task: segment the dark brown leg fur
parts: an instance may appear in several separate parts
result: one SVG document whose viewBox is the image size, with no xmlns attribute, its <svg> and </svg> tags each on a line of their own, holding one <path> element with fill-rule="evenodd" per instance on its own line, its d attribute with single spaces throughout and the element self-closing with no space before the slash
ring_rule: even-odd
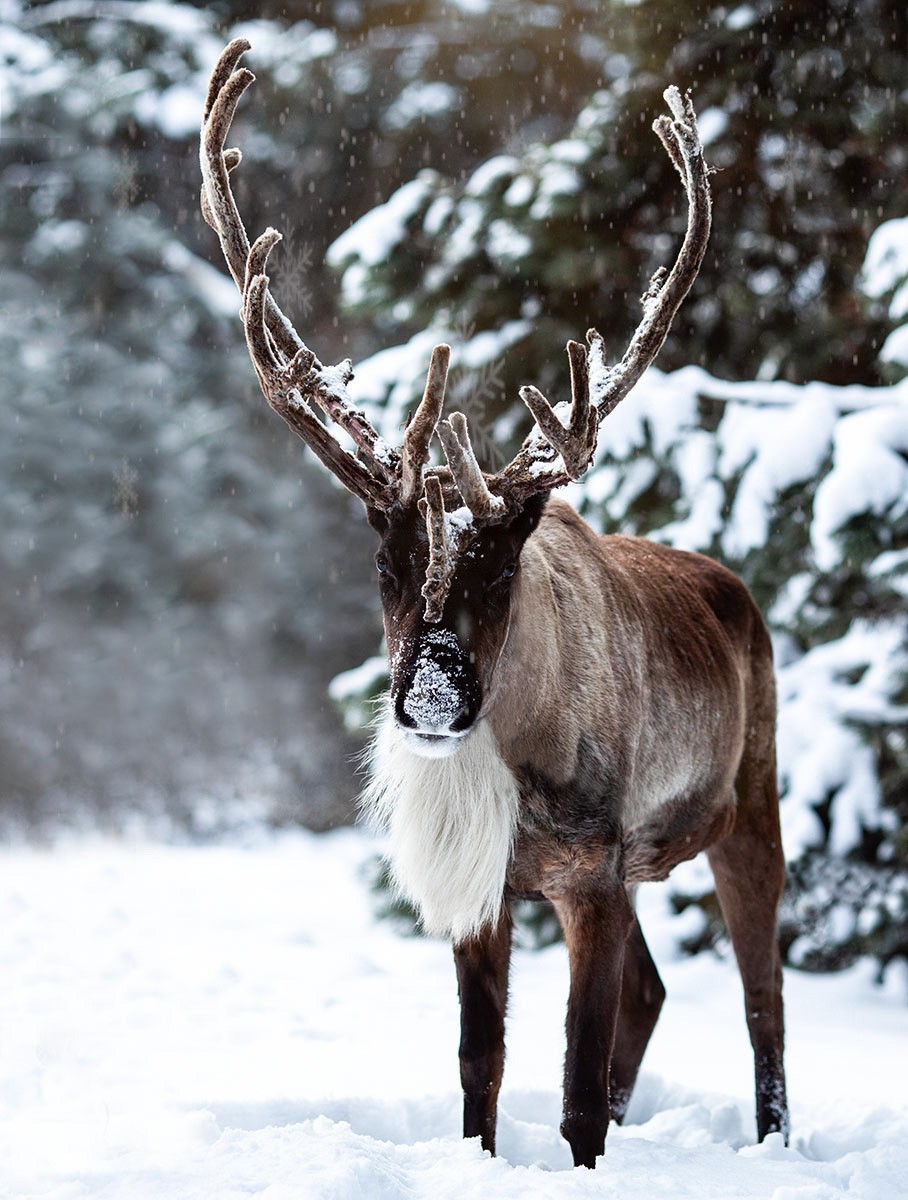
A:
<svg viewBox="0 0 908 1200">
<path fill-rule="evenodd" d="M 635 917 L 626 945 L 621 990 L 621 999 L 615 1044 L 611 1062 L 610 1083 L 610 1101 L 611 1117 L 619 1123 L 624 1119 L 643 1056 L 657 1021 L 665 996 L 665 989 L 648 949 L 639 924 Z"/>
<path fill-rule="evenodd" d="M 558 898 L 555 905 L 564 928 L 569 955 L 571 980 L 566 1030 L 567 1040 L 561 1132 L 571 1146 L 574 1164 L 594 1168 L 596 1158 L 603 1153 L 609 1116 L 608 1073 L 616 1032 L 626 939 L 634 917 L 623 884 L 616 882 L 603 890 Z"/>
<path fill-rule="evenodd" d="M 747 1023 L 755 1059 L 757 1139 L 761 1140 L 770 1132 L 781 1131 L 788 1141 L 789 1122 L 784 1069 L 784 1027 L 781 966 L 776 929 L 777 908 L 784 884 L 784 863 L 781 842 L 774 756 L 770 753 L 754 763 L 746 752 L 736 783 L 739 800 L 737 820 L 732 834 L 709 850 L 708 855 L 715 878 L 717 893 L 742 977 Z"/>
<path fill-rule="evenodd" d="M 504 1027 L 507 996 L 512 925 L 510 913 L 505 910 L 497 926 L 454 947 L 461 1011 L 460 1067 L 464 1099 L 464 1137 L 480 1136 L 482 1147 L 494 1154 L 498 1099 L 504 1066 Z"/>
</svg>

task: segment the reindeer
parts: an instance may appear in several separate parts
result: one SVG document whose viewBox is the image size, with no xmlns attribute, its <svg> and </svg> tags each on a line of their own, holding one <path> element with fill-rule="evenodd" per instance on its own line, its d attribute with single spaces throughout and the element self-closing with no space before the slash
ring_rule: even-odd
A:
<svg viewBox="0 0 908 1200">
<path fill-rule="evenodd" d="M 598 536 L 553 490 L 582 476 L 592 461 L 600 423 L 628 393 L 655 356 L 702 262 L 711 225 L 708 176 L 691 101 L 670 87 L 664 95 L 673 116 L 659 116 L 653 126 L 680 175 L 689 201 L 686 236 L 673 268 L 656 272 L 643 299 L 644 315 L 619 365 L 607 366 L 599 334 L 568 344 L 572 400 L 555 408 L 531 385 L 519 391 L 536 424 L 511 462 L 493 475 L 480 470 L 462 414 L 441 419 L 450 349 L 440 344 L 431 355 L 425 392 L 398 449 L 387 444 L 348 397 L 351 363 L 325 366 L 303 342 L 268 292 L 267 261 L 281 234 L 269 228 L 250 246 L 229 185 L 241 152 L 223 148 L 239 99 L 255 76 L 236 65 L 251 45 L 238 38 L 224 50 L 212 74 L 202 131 L 202 212 L 217 234 L 240 293 L 247 344 L 265 399 L 363 505 L 380 541 L 375 558 L 390 665 L 390 695 L 376 742 L 366 806 L 388 828 L 396 886 L 417 906 L 427 931 L 452 938 L 461 1009 L 460 1067 L 464 1098 L 464 1133 L 494 1154 L 497 1102 L 502 1076 L 513 901 L 551 900 L 563 927 L 570 963 L 562 1131 L 577 1164 L 592 1168 L 604 1149 L 609 1117 L 621 1122 L 665 995 L 631 902 L 638 882 L 664 879 L 675 865 L 706 849 L 743 982 L 747 1025 L 755 1055 L 757 1137 L 788 1129 L 783 1053 L 782 977 L 775 925 L 783 877 L 774 745 L 775 697 L 771 639 L 746 587 L 725 568 L 705 557 L 628 536 Z M 357 449 L 350 453 L 316 411 L 344 429 Z M 440 438 L 445 464 L 429 462 L 433 434 Z"/>
</svg>

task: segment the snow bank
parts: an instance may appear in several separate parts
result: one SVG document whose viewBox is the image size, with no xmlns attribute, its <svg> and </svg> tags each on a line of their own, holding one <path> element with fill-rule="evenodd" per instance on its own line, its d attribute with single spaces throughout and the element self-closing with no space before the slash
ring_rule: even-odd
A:
<svg viewBox="0 0 908 1200">
<path fill-rule="evenodd" d="M 818 646 L 778 671 L 780 719 L 777 742 L 782 792 L 783 841 L 789 861 L 794 861 L 807 849 L 823 844 L 823 833 L 817 808 L 829 799 L 829 849 L 843 856 L 861 841 L 862 829 L 877 829 L 885 822 L 894 826 L 895 812 L 882 809 L 874 749 L 861 737 L 860 725 L 908 722 L 908 707 L 893 705 L 890 698 L 908 672 L 908 651 L 903 620 L 872 625 L 857 620 L 843 637 Z"/>
<path fill-rule="evenodd" d="M 874 300 L 886 302 L 889 319 L 902 323 L 908 315 L 908 216 L 884 221 L 870 238 L 859 281 L 865 295 Z M 902 368 L 908 367 L 908 325 L 901 323 L 889 334 L 880 351 L 880 360 L 885 363 L 892 363 Z"/>
<path fill-rule="evenodd" d="M 908 511 L 908 403 L 882 403 L 874 410 L 851 413 L 840 419 L 835 428 L 833 439 L 833 469 L 819 485 L 815 499 L 812 539 L 818 564 L 825 569 L 833 567 L 840 556 L 834 537 L 852 518 L 866 513 L 898 519 Z"/>
<path fill-rule="evenodd" d="M 331 266 L 343 268 L 354 258 L 365 267 L 373 266 L 385 259 L 393 246 L 403 239 L 408 224 L 423 204 L 430 193 L 436 176 L 426 170 L 419 177 L 404 184 L 383 204 L 369 211 L 340 236 L 328 249 L 327 260 Z"/>
<path fill-rule="evenodd" d="M 830 1200 L 839 1197 L 896 1200 L 908 1175 L 908 1116 L 904 1096 L 908 1049 L 905 976 L 891 967 L 884 987 L 873 987 L 866 965 L 835 978 L 787 975 L 788 1058 L 794 1134 L 789 1150 L 775 1137 L 753 1146 L 752 1068 L 735 968 L 714 958 L 676 959 L 663 887 L 641 889 L 642 920 L 670 994 L 624 1127 L 610 1130 L 605 1159 L 596 1173 L 570 1168 L 569 1152 L 557 1132 L 567 966 L 563 947 L 515 954 L 498 1159 L 459 1137 L 456 986 L 449 948 L 441 942 L 402 938 L 372 920 L 359 874 L 374 845 L 359 832 L 284 835 L 249 846 L 188 847 L 97 841 L 0 853 L 0 952 L 6 984 L 0 997 L 0 1195 L 32 1200 L 207 1200 L 369 1197 L 434 1200 L 593 1196 Z"/>
</svg>

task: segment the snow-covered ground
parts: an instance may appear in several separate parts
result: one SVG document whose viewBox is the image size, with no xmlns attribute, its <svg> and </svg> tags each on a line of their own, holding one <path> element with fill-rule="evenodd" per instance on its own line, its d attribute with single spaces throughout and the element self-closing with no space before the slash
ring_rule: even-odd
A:
<svg viewBox="0 0 908 1200">
<path fill-rule="evenodd" d="M 95 839 L 0 851 L 0 1197 L 52 1200 L 260 1197 L 264 1200 L 543 1197 L 595 1196 L 765 1200 L 895 1200 L 908 1194 L 908 1015 L 905 972 L 894 966 L 878 988 L 869 964 L 837 977 L 787 976 L 788 1062 L 794 1138 L 787 1150 L 776 1136 L 754 1146 L 750 1060 L 737 975 L 730 961 L 677 958 L 660 889 L 642 890 L 639 907 L 669 994 L 625 1127 L 610 1129 L 605 1160 L 595 1173 L 570 1168 L 569 1152 L 557 1133 L 567 971 L 563 948 L 516 953 L 497 1160 L 459 1138 L 456 990 L 449 950 L 444 943 L 403 937 L 373 920 L 359 872 L 373 845 L 362 833 L 345 831 L 323 838 L 297 833 L 205 848 Z"/>
</svg>

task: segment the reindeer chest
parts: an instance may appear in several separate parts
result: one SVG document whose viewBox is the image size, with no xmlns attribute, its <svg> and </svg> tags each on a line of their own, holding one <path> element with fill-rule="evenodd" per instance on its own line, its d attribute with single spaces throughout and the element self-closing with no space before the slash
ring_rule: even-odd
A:
<svg viewBox="0 0 908 1200">
<path fill-rule="evenodd" d="M 555 900 L 563 896 L 588 889 L 595 890 L 601 878 L 614 878 L 620 867 L 622 852 L 620 839 L 595 838 L 586 842 L 568 841 L 556 834 L 519 831 L 506 876 L 506 897 L 513 899 L 536 900 L 546 899 Z"/>
<path fill-rule="evenodd" d="M 594 884 L 604 873 L 613 878 L 620 865 L 627 784 L 618 766 L 591 742 L 578 757 L 578 766 L 572 779 L 556 785 L 544 773 L 527 765 L 515 772 L 518 781 L 520 802 L 515 842 L 507 873 L 507 887 L 515 898 L 553 898 Z"/>
</svg>

